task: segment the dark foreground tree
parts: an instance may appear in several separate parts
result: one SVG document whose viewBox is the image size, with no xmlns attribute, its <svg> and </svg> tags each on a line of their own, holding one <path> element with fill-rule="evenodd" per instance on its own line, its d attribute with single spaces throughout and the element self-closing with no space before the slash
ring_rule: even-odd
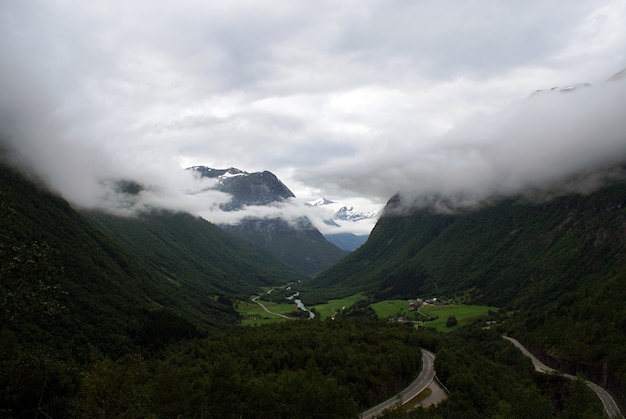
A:
<svg viewBox="0 0 626 419">
<path fill-rule="evenodd" d="M 452 327 L 457 325 L 458 323 L 458 322 L 455 316 L 449 316 L 447 320 L 446 321 L 446 327 Z"/>
</svg>

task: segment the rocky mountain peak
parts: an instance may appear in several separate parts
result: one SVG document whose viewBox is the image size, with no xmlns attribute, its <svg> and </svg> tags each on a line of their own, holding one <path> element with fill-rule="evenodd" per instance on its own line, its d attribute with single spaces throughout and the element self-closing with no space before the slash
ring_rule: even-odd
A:
<svg viewBox="0 0 626 419">
<path fill-rule="evenodd" d="M 203 177 L 220 179 L 215 188 L 220 191 L 230 194 L 232 198 L 230 202 L 221 206 L 224 211 L 235 211 L 240 209 L 244 206 L 253 205 L 266 205 L 287 200 L 285 199 L 296 197 L 274 174 L 268 171 L 256 172 L 250 173 L 233 167 L 226 169 L 216 169 L 203 166 L 195 166 L 188 168 Z"/>
</svg>

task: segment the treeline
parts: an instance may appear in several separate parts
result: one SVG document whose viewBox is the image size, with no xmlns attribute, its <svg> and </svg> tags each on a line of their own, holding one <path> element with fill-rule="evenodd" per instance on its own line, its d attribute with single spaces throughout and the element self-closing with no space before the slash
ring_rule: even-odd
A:
<svg viewBox="0 0 626 419">
<path fill-rule="evenodd" d="M 535 372 L 529 359 L 497 332 L 469 326 L 446 335 L 423 328 L 418 331 L 404 324 L 364 320 L 339 319 L 322 321 L 297 321 L 247 328 L 206 338 L 193 338 L 175 343 L 146 357 L 134 352 L 114 359 L 93 349 L 89 362 L 78 362 L 66 353 L 50 353 L 44 348 L 22 347 L 11 333 L 2 332 L 0 345 L 2 349 L 0 386 L 3 417 L 31 417 L 39 412 L 53 417 L 136 418 L 255 418 L 278 417 L 323 418 L 354 418 L 362 411 L 394 395 L 415 378 L 421 369 L 420 347 L 426 347 L 437 354 L 435 367 L 439 378 L 450 392 L 447 399 L 435 407 L 406 411 L 400 409 L 387 413 L 385 417 L 496 418 L 593 418 L 602 416 L 602 405 L 581 380 L 572 381 L 558 376 L 546 376 Z"/>
<path fill-rule="evenodd" d="M 68 354 L 46 352 L 45 348 L 21 347 L 14 333 L 4 332 L 0 341 L 2 352 L 0 362 L 3 372 L 0 380 L 2 415 L 6 417 L 32 417 L 38 410 L 52 417 L 156 417 L 165 418 L 202 417 L 225 418 L 258 417 L 301 417 L 305 418 L 354 417 L 362 410 L 395 394 L 421 371 L 421 346 L 437 339 L 433 333 L 418 333 L 405 325 L 363 321 L 338 320 L 334 321 L 298 321 L 252 328 L 243 328 L 236 332 L 182 341 L 148 357 L 137 354 L 128 354 L 113 360 L 94 349 L 89 361 L 83 365 Z"/>
<path fill-rule="evenodd" d="M 424 340 L 409 327 L 378 322 L 330 321 L 302 321 L 245 329 L 235 334 L 185 343 L 170 350 L 156 368 L 156 390 L 163 395 L 170 395 L 166 401 L 159 396 L 156 408 L 160 416 L 165 417 L 204 415 L 208 417 L 354 417 L 362 410 L 395 394 L 421 371 L 421 346 Z M 196 395 L 192 389 L 202 387 L 210 390 Z"/>
</svg>

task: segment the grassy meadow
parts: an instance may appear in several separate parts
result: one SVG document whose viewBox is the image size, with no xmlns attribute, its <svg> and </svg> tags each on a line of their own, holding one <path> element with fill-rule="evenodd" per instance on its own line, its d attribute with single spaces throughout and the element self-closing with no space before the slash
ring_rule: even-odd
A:
<svg viewBox="0 0 626 419">
<path fill-rule="evenodd" d="M 287 321 L 283 318 L 269 313 L 262 309 L 259 305 L 252 301 L 239 301 L 237 304 L 237 310 L 242 317 L 243 318 L 241 324 L 248 326 L 259 325 Z M 280 304 L 272 302 L 263 301 L 263 303 L 268 309 L 274 313 L 288 315 L 296 310 L 295 303 L 285 302 L 284 304 Z"/>
<path fill-rule="evenodd" d="M 381 319 L 386 319 L 392 317 L 403 317 L 410 321 L 423 321 L 425 326 L 434 328 L 440 331 L 447 332 L 480 319 L 487 318 L 489 310 L 497 311 L 496 307 L 473 305 L 454 304 L 441 306 L 434 306 L 426 305 L 420 308 L 419 312 L 415 311 L 409 311 L 408 300 L 384 300 L 370 305 Z M 251 301 L 238 301 L 237 310 L 243 318 L 242 325 L 257 325 L 287 321 L 285 319 L 265 311 L 257 304 Z M 314 309 L 321 320 L 329 318 L 342 309 L 350 307 L 358 301 L 368 299 L 365 295 L 360 293 L 341 299 L 330 300 L 326 303 L 308 307 Z M 279 303 L 264 301 L 263 303 L 270 311 L 288 316 L 296 310 L 295 304 L 289 302 Z M 457 326 L 447 327 L 446 322 L 449 316 L 454 316 L 457 320 Z M 434 320 L 424 321 L 429 318 L 434 318 Z"/>
<path fill-rule="evenodd" d="M 420 308 L 419 313 L 415 311 L 409 311 L 407 300 L 386 300 L 370 305 L 380 318 L 399 317 L 404 317 L 408 320 L 417 321 L 422 321 L 429 317 L 437 319 L 425 322 L 425 326 L 432 327 L 440 331 L 450 331 L 480 319 L 488 317 L 488 310 L 497 311 L 497 308 L 488 306 L 456 304 L 444 306 L 431 306 L 427 305 Z M 447 327 L 446 322 L 449 316 L 454 316 L 458 322 L 457 326 Z"/>
<path fill-rule="evenodd" d="M 345 298 L 340 299 L 330 300 L 324 304 L 319 304 L 315 306 L 310 307 L 315 309 L 319 315 L 322 320 L 331 317 L 336 313 L 340 311 L 344 308 L 348 308 L 358 301 L 367 299 L 367 297 L 359 293 Z"/>
<path fill-rule="evenodd" d="M 480 319 L 487 318 L 489 310 L 497 311 L 498 309 L 494 307 L 475 305 L 450 305 L 446 306 L 425 306 L 420 309 L 421 312 L 431 317 L 439 317 L 435 320 L 429 321 L 425 323 L 425 326 L 432 327 L 440 331 L 450 331 Z M 454 316 L 458 322 L 457 326 L 449 327 L 446 326 L 446 322 L 449 316 Z"/>
</svg>

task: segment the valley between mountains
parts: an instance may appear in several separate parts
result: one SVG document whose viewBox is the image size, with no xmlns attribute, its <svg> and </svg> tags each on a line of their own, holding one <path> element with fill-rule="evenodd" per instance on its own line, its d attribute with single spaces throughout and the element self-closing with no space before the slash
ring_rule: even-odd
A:
<svg viewBox="0 0 626 419">
<path fill-rule="evenodd" d="M 242 231 L 237 234 L 189 214 L 153 209 L 129 217 L 76 209 L 13 169 L 3 165 L 0 180 L 2 195 L 2 316 L 1 347 L 3 416 L 28 417 L 39 411 L 51 417 L 277 417 L 352 417 L 399 393 L 421 370 L 421 347 L 436 354 L 435 369 L 448 397 L 427 409 L 411 403 L 384 413 L 385 417 L 489 417 L 598 417 L 604 413 L 599 399 L 580 381 L 536 373 L 528 358 L 499 336 L 507 334 L 523 342 L 537 357 L 562 372 L 587 379 L 607 389 L 620 407 L 624 405 L 626 318 L 623 281 L 626 275 L 626 187 L 622 167 L 611 168 L 611 180 L 591 194 L 568 194 L 541 201 L 511 197 L 474 210 L 440 213 L 422 207 L 397 215 L 403 196 L 391 199 L 366 243 L 349 254 L 344 253 L 329 267 L 314 274 L 295 263 L 288 264 Z M 299 237 L 298 229 L 312 231 L 305 219 L 289 227 L 288 237 Z M 281 228 L 263 226 L 276 239 Z M 295 296 L 311 313 L 297 309 Z M 259 222 L 250 220 L 247 227 L 259 229 Z M 257 302 L 278 316 L 262 311 Z"/>
</svg>

